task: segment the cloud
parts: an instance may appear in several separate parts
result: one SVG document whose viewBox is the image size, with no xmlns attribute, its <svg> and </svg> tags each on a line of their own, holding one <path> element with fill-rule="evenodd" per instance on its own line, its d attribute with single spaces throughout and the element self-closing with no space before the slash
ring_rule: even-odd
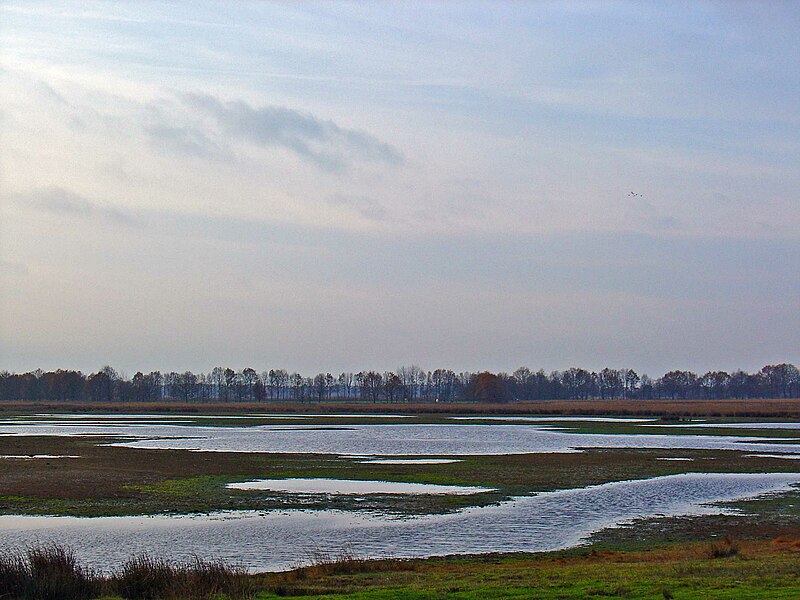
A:
<svg viewBox="0 0 800 600">
<path fill-rule="evenodd" d="M 180 97 L 185 105 L 212 117 L 226 134 L 264 147 L 275 146 L 285 148 L 327 171 L 339 171 L 347 167 L 349 163 L 357 160 L 378 162 L 394 166 L 404 163 L 402 154 L 392 146 L 365 132 L 342 127 L 330 120 L 319 119 L 313 115 L 284 107 L 266 106 L 255 108 L 242 101 L 223 102 L 213 96 L 202 94 L 185 94 Z"/>
<path fill-rule="evenodd" d="M 42 96 L 51 101 L 64 106 L 72 108 L 72 105 L 48 83 L 42 80 L 36 81 L 36 87 Z"/>
<path fill-rule="evenodd" d="M 173 152 L 202 158 L 227 160 L 232 158 L 232 152 L 213 140 L 201 130 L 195 127 L 184 127 L 157 123 L 145 126 L 145 131 L 150 138 L 152 144 L 160 149 L 166 149 Z"/>
<path fill-rule="evenodd" d="M 38 188 L 27 193 L 18 195 L 18 199 L 22 204 L 40 211 L 54 215 L 88 219 L 96 219 L 128 227 L 141 225 L 140 220 L 126 211 L 110 206 L 97 204 L 82 196 L 71 191 L 58 186 L 50 186 L 48 187 Z"/>
</svg>

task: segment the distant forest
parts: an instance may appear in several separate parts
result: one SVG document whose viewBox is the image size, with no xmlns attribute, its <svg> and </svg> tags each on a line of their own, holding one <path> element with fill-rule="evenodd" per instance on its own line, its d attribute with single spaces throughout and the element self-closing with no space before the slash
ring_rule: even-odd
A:
<svg viewBox="0 0 800 600">
<path fill-rule="evenodd" d="M 138 372 L 132 377 L 128 377 L 107 366 L 92 374 L 86 375 L 79 371 L 65 370 L 18 373 L 0 372 L 0 401 L 186 402 L 347 401 L 385 402 L 451 402 L 460 401 L 505 402 L 559 399 L 692 399 L 779 398 L 800 397 L 800 370 L 791 364 L 766 365 L 756 373 L 714 371 L 699 375 L 690 371 L 673 370 L 656 379 L 637 374 L 633 369 L 604 369 L 598 372 L 575 368 L 547 373 L 522 367 L 512 373 L 470 372 L 457 373 L 446 368 L 427 371 L 415 366 L 398 368 L 395 372 L 321 373 L 310 377 L 280 369 L 258 372 L 250 367 L 239 371 L 222 367 L 214 368 L 210 373 Z"/>
</svg>

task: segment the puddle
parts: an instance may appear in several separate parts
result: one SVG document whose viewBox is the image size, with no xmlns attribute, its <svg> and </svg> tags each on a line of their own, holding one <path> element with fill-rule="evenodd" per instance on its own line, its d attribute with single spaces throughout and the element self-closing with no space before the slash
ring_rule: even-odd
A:
<svg viewBox="0 0 800 600">
<path fill-rule="evenodd" d="M 656 458 L 656 460 L 665 461 L 691 461 L 695 460 L 693 458 L 683 457 L 658 457 L 660 458 Z"/>
<path fill-rule="evenodd" d="M 355 428 L 343 425 L 342 426 L 336 425 L 329 425 L 299 426 L 301 425 L 294 426 L 288 425 L 286 426 L 276 426 L 268 428 L 271 431 L 299 431 L 303 432 L 308 431 L 340 431 L 355 430 Z"/>
<path fill-rule="evenodd" d="M 463 461 L 460 459 L 446 459 L 442 458 L 420 459 L 379 459 L 376 458 L 372 459 L 359 460 L 358 462 L 365 464 L 405 465 L 424 464 L 447 464 L 461 462 Z"/>
<path fill-rule="evenodd" d="M 800 459 L 800 455 L 782 454 L 748 454 L 744 456 L 747 457 L 769 458 L 784 459 L 796 459 L 794 460 Z"/>
<path fill-rule="evenodd" d="M 539 422 L 588 422 L 611 423 L 649 423 L 657 420 L 654 418 L 640 418 L 606 417 L 570 416 L 545 417 L 525 416 L 454 416 L 449 418 L 453 420 L 470 421 L 516 421 Z"/>
<path fill-rule="evenodd" d="M 317 478 L 313 479 L 298 479 L 267 479 L 238 483 L 232 483 L 225 486 L 231 489 L 248 490 L 263 490 L 292 493 L 311 494 L 356 495 L 371 494 L 385 494 L 440 495 L 444 494 L 465 495 L 486 492 L 495 490 L 490 488 L 395 482 L 360 480 L 348 480 Z"/>
<path fill-rule="evenodd" d="M 339 455 L 338 459 L 352 460 L 364 464 L 408 465 L 421 464 L 449 464 L 463 461 L 462 459 L 448 458 L 381 458 L 371 455 Z"/>
<path fill-rule="evenodd" d="M 800 429 L 800 422 L 744 422 L 738 423 L 728 422 L 724 423 L 704 422 L 677 422 L 673 424 L 647 424 L 646 427 L 664 427 L 671 428 L 675 427 L 684 428 L 720 428 L 743 429 L 761 429 L 765 430 L 780 429 L 792 430 L 793 429 Z"/>
<path fill-rule="evenodd" d="M 76 459 L 81 457 L 77 455 L 50 455 L 42 454 L 40 455 L 0 455 L 0 459 L 17 459 L 21 460 L 38 459 Z"/>
<path fill-rule="evenodd" d="M 303 418 L 353 418 L 357 419 L 362 418 L 376 418 L 399 419 L 411 418 L 417 415 L 380 414 L 369 414 L 365 413 L 347 414 L 311 414 L 303 413 Z"/>
</svg>

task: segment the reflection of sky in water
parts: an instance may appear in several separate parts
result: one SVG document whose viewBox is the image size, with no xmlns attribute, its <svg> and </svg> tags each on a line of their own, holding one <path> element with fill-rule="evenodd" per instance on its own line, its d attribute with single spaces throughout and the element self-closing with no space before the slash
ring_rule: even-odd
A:
<svg viewBox="0 0 800 600">
<path fill-rule="evenodd" d="M 103 414 L 99 413 L 85 414 L 40 413 L 32 416 L 36 418 L 45 418 L 53 420 L 83 420 L 88 418 L 98 420 L 105 419 L 118 420 L 122 419 L 151 420 L 183 419 L 187 420 L 200 419 L 246 419 L 250 418 L 273 419 L 302 419 L 318 417 L 323 418 L 385 418 L 394 419 L 411 418 L 416 415 L 380 414 L 374 413 L 325 414 L 321 413 L 317 414 L 305 413 L 300 414 L 292 413 L 264 413 L 228 414 L 219 415 L 207 414 L 157 414 L 115 413 Z"/>
<path fill-rule="evenodd" d="M 790 459 L 800 459 L 800 455 L 782 454 L 749 454 L 744 457 L 765 458 Z"/>
<path fill-rule="evenodd" d="M 440 456 L 553 452 L 569 452 L 579 448 L 734 449 L 766 453 L 800 453 L 800 446 L 795 438 L 789 443 L 777 443 L 771 438 L 733 436 L 637 434 L 595 434 L 556 431 L 530 424 L 446 424 L 349 424 L 341 426 L 290 425 L 265 425 L 242 427 L 222 427 L 195 425 L 153 424 L 120 425 L 116 424 L 84 425 L 75 423 L 53 424 L 24 424 L 0 424 L 0 435 L 82 435 L 135 437 L 135 441 L 119 442 L 123 446 L 160 449 L 182 449 L 206 451 L 345 454 L 372 456 Z"/>
<path fill-rule="evenodd" d="M 418 459 L 385 459 L 371 458 L 357 461 L 364 464 L 374 464 L 397 465 L 429 464 L 445 464 L 463 462 L 458 459 L 424 458 Z"/>
<path fill-rule="evenodd" d="M 359 556 L 383 556 L 408 557 L 466 553 L 554 550 L 579 544 L 587 535 L 606 527 L 647 516 L 720 513 L 719 509 L 703 503 L 735 500 L 788 489 L 791 484 L 800 482 L 800 473 L 792 474 L 689 474 L 599 485 L 581 489 L 543 493 L 484 508 L 472 508 L 453 514 L 402 519 L 334 511 L 274 511 L 261 514 L 249 512 L 206 516 L 85 518 L 0 516 L 0 549 L 17 548 L 35 542 L 62 542 L 75 548 L 81 559 L 101 568 L 113 565 L 135 553 L 150 552 L 176 560 L 186 560 L 196 555 L 240 562 L 253 570 L 274 570 L 291 568 L 317 548 L 333 552 L 347 547 Z"/>
<path fill-rule="evenodd" d="M 29 455 L 0 455 L 0 459 L 19 460 L 44 459 L 75 459 L 80 458 L 80 456 L 74 455 L 59 455 L 37 454 L 31 454 Z"/>
<path fill-rule="evenodd" d="M 765 422 L 761 423 L 753 422 L 731 423 L 714 423 L 712 422 L 690 423 L 681 422 L 673 424 L 647 424 L 646 427 L 668 427 L 672 428 L 676 427 L 685 428 L 717 428 L 758 429 L 770 430 L 775 429 L 782 429 L 787 430 L 800 429 L 800 422 Z"/>
<path fill-rule="evenodd" d="M 462 421 L 519 421 L 542 422 L 589 422 L 612 423 L 648 423 L 653 422 L 657 419 L 651 418 L 604 417 L 559 416 L 554 417 L 518 416 L 455 416 L 449 418 L 453 420 Z"/>
<path fill-rule="evenodd" d="M 460 495 L 480 493 L 495 490 L 491 488 L 412 483 L 379 481 L 369 480 L 355 480 L 320 478 L 289 478 L 287 479 L 262 479 L 239 483 L 231 483 L 227 487 L 232 489 L 249 490 L 265 490 L 305 494 L 326 494 L 349 495 L 374 494 L 412 494 L 416 495 L 429 494 L 451 494 Z"/>
</svg>

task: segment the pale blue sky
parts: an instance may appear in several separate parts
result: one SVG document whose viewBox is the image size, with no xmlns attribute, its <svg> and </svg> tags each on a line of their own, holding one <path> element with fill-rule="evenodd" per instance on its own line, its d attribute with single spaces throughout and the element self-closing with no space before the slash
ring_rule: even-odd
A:
<svg viewBox="0 0 800 600">
<path fill-rule="evenodd" d="M 94 370 L 107 362 L 122 369 L 208 370 L 215 365 L 281 367 L 310 373 L 419 364 L 426 368 L 491 369 L 629 366 L 656 376 L 668 368 L 755 369 L 771 361 L 800 361 L 800 9 L 794 2 L 245 3 L 0 2 L 0 369 L 67 368 Z"/>
</svg>

